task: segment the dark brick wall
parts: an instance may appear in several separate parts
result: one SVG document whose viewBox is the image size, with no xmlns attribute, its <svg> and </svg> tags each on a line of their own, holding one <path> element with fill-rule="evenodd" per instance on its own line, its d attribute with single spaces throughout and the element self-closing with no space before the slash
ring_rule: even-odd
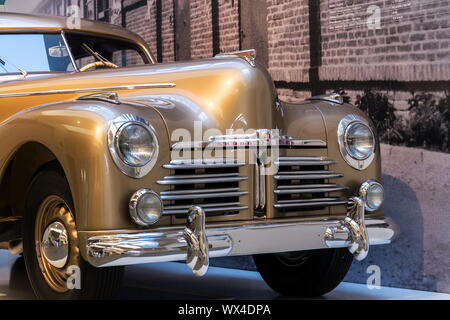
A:
<svg viewBox="0 0 450 320">
<path fill-rule="evenodd" d="M 208 58 L 213 56 L 212 23 L 212 10 L 211 1 L 199 0 L 190 0 L 191 23 L 191 58 L 194 59 Z"/>
<path fill-rule="evenodd" d="M 269 69 L 275 81 L 298 82 L 309 82 L 310 54 L 309 15 L 308 1 L 302 0 L 268 0 L 268 17 L 267 15 L 268 27 L 269 65 Z"/>
<path fill-rule="evenodd" d="M 219 21 L 219 26 L 220 52 L 226 52 L 236 51 L 240 49 L 239 33 L 239 0 L 218 0 Z"/>
<path fill-rule="evenodd" d="M 321 1 L 321 13 L 322 49 L 323 55 L 320 76 L 321 80 L 354 80 L 358 81 L 375 80 L 422 81 L 448 80 L 450 76 L 450 55 L 448 50 L 450 43 L 450 3 L 446 1 L 424 1 L 414 0 L 406 2 L 411 4 L 402 10 L 400 19 L 395 19 L 392 7 L 393 1 L 353 1 L 361 4 L 352 6 L 358 8 L 358 12 L 366 13 L 369 5 L 378 5 L 381 10 L 381 29 L 371 30 L 365 25 L 367 14 L 363 15 L 362 24 L 357 27 L 343 28 L 334 28 L 338 24 L 331 22 L 332 16 L 337 10 L 332 6 L 333 1 Z"/>
</svg>

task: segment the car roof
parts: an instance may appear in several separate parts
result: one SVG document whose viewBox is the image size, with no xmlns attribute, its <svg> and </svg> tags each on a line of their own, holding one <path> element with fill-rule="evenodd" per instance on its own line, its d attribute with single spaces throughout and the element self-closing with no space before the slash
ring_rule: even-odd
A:
<svg viewBox="0 0 450 320">
<path fill-rule="evenodd" d="M 146 50 L 150 57 L 154 58 L 148 46 L 140 36 L 125 29 L 119 26 L 101 22 L 83 19 L 80 20 L 80 28 L 70 28 L 71 19 L 70 21 L 68 17 L 60 17 L 40 15 L 36 15 L 17 13 L 8 13 L 2 12 L 0 15 L 0 33 L 10 32 L 31 31 L 72 31 L 92 33 L 102 35 L 111 36 L 133 41 L 138 43 Z"/>
</svg>

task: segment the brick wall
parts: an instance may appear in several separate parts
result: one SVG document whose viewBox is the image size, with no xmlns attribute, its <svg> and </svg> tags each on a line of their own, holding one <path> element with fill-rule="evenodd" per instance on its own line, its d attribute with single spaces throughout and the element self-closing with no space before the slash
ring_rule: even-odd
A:
<svg viewBox="0 0 450 320">
<path fill-rule="evenodd" d="M 269 63 L 269 69 L 275 81 L 300 82 L 305 82 L 309 81 L 308 73 L 310 61 L 308 1 L 306 0 L 267 0 L 268 10 L 268 31 Z"/>
<path fill-rule="evenodd" d="M 424 81 L 446 80 L 450 78 L 450 32 L 449 15 L 450 3 L 446 1 L 421 1 L 417 0 L 397 1 L 399 5 L 404 4 L 399 10 L 393 7 L 394 0 L 374 1 L 354 1 L 352 5 L 337 6 L 343 2 L 334 0 L 321 1 L 321 15 L 322 49 L 323 55 L 320 76 L 321 80 L 339 80 L 364 81 L 369 80 Z M 369 6 L 375 6 L 380 7 L 381 19 L 381 25 L 379 29 L 369 30 L 366 20 L 371 16 L 367 12 Z M 345 28 L 345 21 L 336 21 L 336 15 L 346 10 L 359 13 L 354 22 Z"/>
<path fill-rule="evenodd" d="M 163 62 L 170 62 L 175 60 L 174 37 L 174 6 L 172 1 L 162 0 L 162 24 L 161 28 L 162 30 L 163 52 Z"/>
<path fill-rule="evenodd" d="M 210 0 L 190 0 L 191 24 L 191 58 L 194 59 L 208 58 L 213 56 L 212 35 L 212 9 Z"/>
<path fill-rule="evenodd" d="M 152 53 L 156 55 L 157 49 L 157 36 L 156 15 L 156 0 L 148 0 L 146 9 L 148 13 L 148 22 L 146 26 L 148 30 L 148 38 L 144 38 L 150 47 L 152 51 Z"/>
<path fill-rule="evenodd" d="M 129 30 L 141 36 L 146 42 L 150 44 L 154 43 L 154 39 L 155 37 L 154 32 L 151 28 L 147 27 L 150 26 L 150 19 L 148 14 L 148 10 L 146 6 L 144 6 L 131 11 L 126 14 L 125 22 L 128 30 Z"/>
<path fill-rule="evenodd" d="M 220 49 L 221 52 L 230 52 L 239 50 L 240 45 L 239 36 L 239 0 L 219 0 L 219 27 Z"/>
</svg>

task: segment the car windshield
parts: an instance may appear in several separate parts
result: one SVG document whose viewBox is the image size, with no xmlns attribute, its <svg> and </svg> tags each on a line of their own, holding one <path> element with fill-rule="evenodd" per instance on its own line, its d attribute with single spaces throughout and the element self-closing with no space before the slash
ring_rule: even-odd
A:
<svg viewBox="0 0 450 320">
<path fill-rule="evenodd" d="M 93 62 L 98 61 L 92 54 L 92 52 L 96 53 L 106 60 L 111 62 L 119 67 L 123 67 L 139 65 L 149 64 L 150 62 L 140 47 L 133 42 L 110 37 L 96 36 L 81 33 L 71 32 L 66 32 L 66 38 L 78 68 L 80 69 Z"/>
<path fill-rule="evenodd" d="M 118 67 L 122 67 L 149 64 L 150 62 L 143 50 L 136 43 L 129 41 L 115 38 L 72 32 L 67 32 L 64 39 L 61 34 L 0 34 L 0 74 L 14 74 L 21 73 L 21 70 L 28 73 L 70 72 L 78 70 L 94 62 L 99 61 L 99 56 L 104 61 L 109 61 Z M 86 70 L 93 70 L 106 67 L 99 65 L 92 68 Z M 71 52 L 76 66 L 72 63 L 70 54 Z M 67 42 L 69 47 L 67 49 L 65 39 Z"/>
<path fill-rule="evenodd" d="M 0 65 L 0 74 L 10 74 L 19 73 L 18 68 L 30 73 L 31 72 L 41 73 L 50 72 L 65 72 L 75 70 L 61 34 L 0 34 L 0 56 L 6 63 Z"/>
</svg>

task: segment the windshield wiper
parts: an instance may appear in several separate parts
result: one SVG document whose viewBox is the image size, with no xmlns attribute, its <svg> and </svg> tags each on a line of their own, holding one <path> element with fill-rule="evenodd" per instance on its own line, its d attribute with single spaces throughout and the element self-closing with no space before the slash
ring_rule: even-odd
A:
<svg viewBox="0 0 450 320">
<path fill-rule="evenodd" d="M 83 43 L 81 47 L 88 53 L 96 59 L 96 61 L 104 62 L 108 63 L 112 63 L 107 59 L 105 58 L 97 52 L 93 51 L 89 46 L 84 43 Z"/>
<path fill-rule="evenodd" d="M 2 64 L 5 68 L 7 63 L 15 68 L 22 74 L 23 78 L 26 78 L 28 75 L 28 73 L 24 70 L 18 67 L 12 63 L 8 61 L 4 58 L 0 56 L 0 64 Z"/>
</svg>

